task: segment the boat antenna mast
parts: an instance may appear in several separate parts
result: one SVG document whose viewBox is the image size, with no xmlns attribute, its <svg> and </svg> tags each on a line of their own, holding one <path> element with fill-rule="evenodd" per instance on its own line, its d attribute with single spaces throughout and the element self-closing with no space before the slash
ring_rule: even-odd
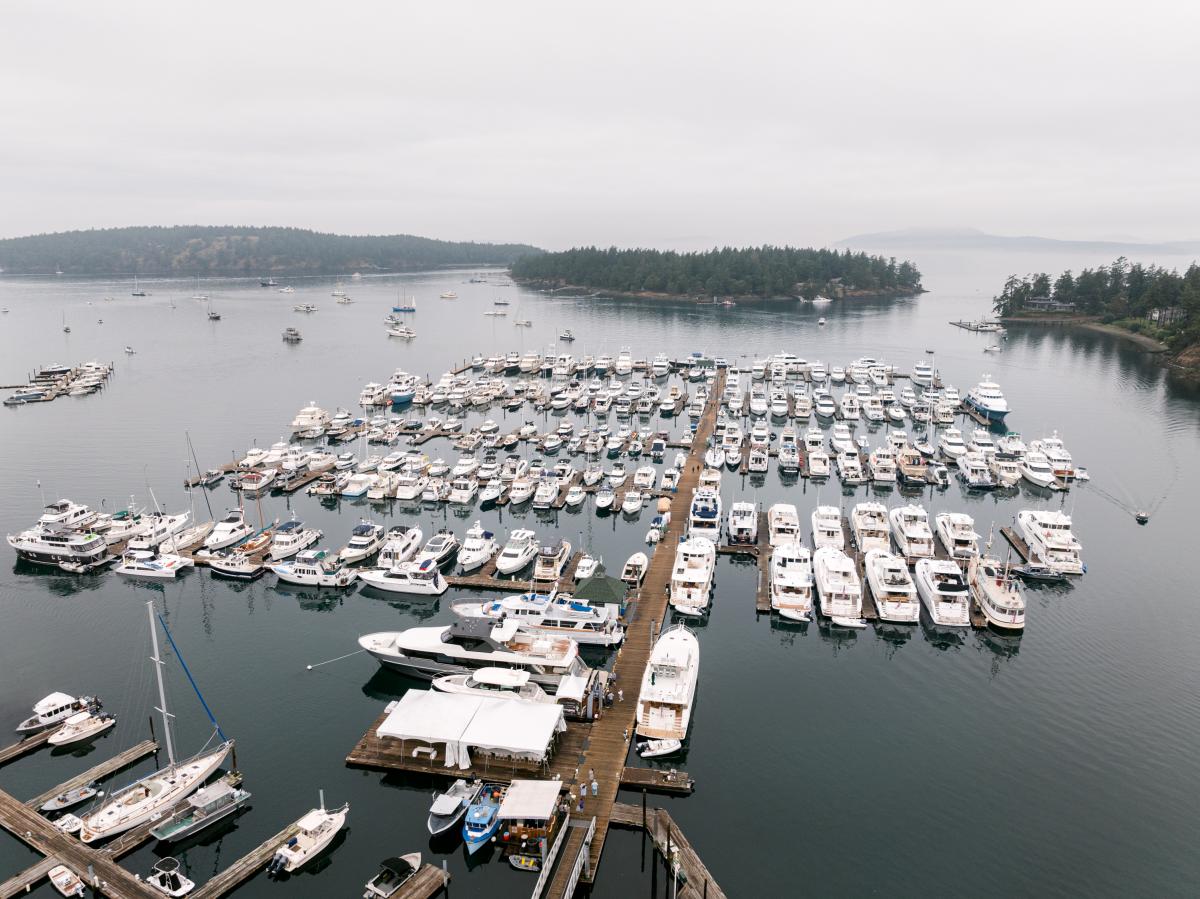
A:
<svg viewBox="0 0 1200 899">
<path fill-rule="evenodd" d="M 160 653 L 155 622 L 155 614 L 152 601 L 148 601 L 147 606 L 149 619 L 151 627 L 151 633 L 153 653 L 150 660 L 155 663 L 155 670 L 159 699 L 159 705 L 156 709 L 161 715 L 163 723 L 165 743 L 170 767 L 174 769 L 176 762 L 170 721 L 173 716 L 168 711 L 162 674 L 162 667 L 164 663 L 160 657 Z"/>
</svg>

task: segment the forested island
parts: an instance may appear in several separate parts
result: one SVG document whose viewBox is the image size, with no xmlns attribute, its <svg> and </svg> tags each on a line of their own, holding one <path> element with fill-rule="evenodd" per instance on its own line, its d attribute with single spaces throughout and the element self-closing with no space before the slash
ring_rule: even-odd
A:
<svg viewBox="0 0 1200 899">
<path fill-rule="evenodd" d="M 519 257 L 531 257 L 542 251 L 530 245 L 453 242 L 406 235 L 340 235 L 295 228 L 269 227 L 173 226 L 165 227 L 136 227 L 60 232 L 0 240 L 0 270 L 14 274 L 64 273 L 78 275 L 216 275 L 329 274 L 402 271 L 461 265 L 508 265 Z"/>
<path fill-rule="evenodd" d="M 993 302 L 993 310 L 1008 321 L 1071 321 L 1098 324 L 1158 341 L 1174 353 L 1176 361 L 1188 367 L 1200 367 L 1200 266 L 1193 262 L 1182 274 L 1177 270 L 1131 262 L 1122 257 L 1107 266 L 1084 269 L 1076 274 L 1069 270 L 1054 277 L 1046 273 L 1009 277 Z"/>
<path fill-rule="evenodd" d="M 510 267 L 514 279 L 540 288 L 602 290 L 628 295 L 709 298 L 714 297 L 811 298 L 818 296 L 910 295 L 922 292 L 920 271 L 910 262 L 846 250 L 762 246 L 681 253 L 673 251 L 585 247 L 518 258 Z"/>
</svg>

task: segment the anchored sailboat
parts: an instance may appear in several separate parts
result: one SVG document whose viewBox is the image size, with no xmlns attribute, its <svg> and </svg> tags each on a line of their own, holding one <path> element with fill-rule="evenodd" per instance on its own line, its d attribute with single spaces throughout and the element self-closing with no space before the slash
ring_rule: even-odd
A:
<svg viewBox="0 0 1200 899">
<path fill-rule="evenodd" d="M 148 601 L 147 606 L 151 629 L 151 638 L 159 698 L 159 705 L 156 710 L 161 713 L 168 766 L 110 794 L 100 808 L 85 818 L 80 833 L 80 839 L 86 844 L 106 839 L 135 827 L 161 815 L 202 786 L 209 776 L 221 766 L 233 748 L 235 742 L 225 737 L 199 691 L 161 618 L 164 631 L 183 669 L 222 741 L 215 750 L 205 751 L 184 761 L 176 761 L 171 726 L 172 715 L 168 712 L 161 669 L 164 663 L 160 656 L 153 603 Z"/>
</svg>

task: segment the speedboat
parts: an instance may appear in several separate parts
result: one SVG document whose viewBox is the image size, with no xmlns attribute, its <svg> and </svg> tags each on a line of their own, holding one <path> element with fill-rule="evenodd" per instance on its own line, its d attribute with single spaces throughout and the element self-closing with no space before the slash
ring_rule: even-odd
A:
<svg viewBox="0 0 1200 899">
<path fill-rule="evenodd" d="M 332 811 L 325 810 L 323 798 L 320 807 L 309 812 L 296 822 L 297 833 L 278 848 L 267 867 L 268 876 L 294 872 L 309 862 L 327 848 L 345 824 L 349 809 L 348 803 Z"/>
<path fill-rule="evenodd" d="M 386 592 L 425 595 L 440 595 L 448 589 L 448 584 L 442 576 L 437 564 L 433 559 L 405 562 L 388 569 L 371 569 L 359 571 L 358 578 L 367 585 Z"/>
<path fill-rule="evenodd" d="M 928 516 L 924 509 L 917 505 L 910 504 L 902 507 L 893 508 L 889 513 L 892 538 L 904 559 L 910 564 L 918 559 L 934 557 L 933 535 L 928 523 Z"/>
<path fill-rule="evenodd" d="M 957 560 L 967 560 L 978 556 L 977 542 L 980 535 L 975 532 L 973 518 L 965 513 L 942 512 L 935 515 L 935 526 L 937 535 L 951 558 Z"/>
<path fill-rule="evenodd" d="M 255 532 L 253 527 L 245 521 L 243 509 L 237 508 L 229 511 L 223 519 L 216 524 L 204 542 L 204 548 L 212 551 L 226 548 L 240 542 Z"/>
<path fill-rule="evenodd" d="M 48 739 L 50 745 L 60 747 L 72 745 L 92 739 L 115 725 L 116 721 L 114 715 L 98 712 L 94 706 L 88 710 L 77 713 L 67 718 L 62 724 Z"/>
<path fill-rule="evenodd" d="M 385 539 L 385 530 L 382 526 L 363 519 L 353 530 L 347 545 L 340 550 L 338 556 L 343 563 L 352 564 L 362 561 L 379 551 Z"/>
<path fill-rule="evenodd" d="M 33 706 L 33 715 L 20 723 L 15 730 L 18 734 L 27 735 L 40 732 L 58 724 L 82 711 L 88 711 L 96 701 L 91 697 L 76 698 L 62 692 L 55 692 L 45 697 Z"/>
<path fill-rule="evenodd" d="M 1069 516 L 1059 510 L 1024 510 L 1017 513 L 1017 531 L 1029 548 L 1031 562 L 1042 564 L 1063 574 L 1078 575 L 1083 573 L 1084 567 L 1081 558 L 1081 546 L 1071 530 L 1072 522 Z"/>
<path fill-rule="evenodd" d="M 702 536 L 692 536 L 680 543 L 677 548 L 670 583 L 670 604 L 680 615 L 701 616 L 707 610 L 711 596 L 717 548 L 712 540 Z"/>
<path fill-rule="evenodd" d="M 500 821 L 498 816 L 500 804 L 506 789 L 503 785 L 491 783 L 484 785 L 475 801 L 468 807 L 462 829 L 462 835 L 469 856 L 488 844 L 499 829 Z"/>
<path fill-rule="evenodd" d="M 513 531 L 497 559 L 496 566 L 498 574 L 514 574 L 527 566 L 538 554 L 539 547 L 537 541 L 535 532 L 526 528 Z"/>
<path fill-rule="evenodd" d="M 662 632 L 655 644 L 644 672 L 637 703 L 635 733 L 652 740 L 684 740 L 688 734 L 699 670 L 700 653 L 698 641 L 694 633 L 684 625 L 677 625 Z"/>
<path fill-rule="evenodd" d="M 969 568 L 969 582 L 972 593 L 989 624 L 1000 630 L 1011 631 L 1022 631 L 1025 626 L 1026 604 L 1016 576 L 1009 568 L 994 557 L 984 556 Z"/>
<path fill-rule="evenodd" d="M 797 540 L 789 540 L 778 545 L 772 550 L 770 565 L 770 588 L 771 606 L 783 617 L 794 621 L 805 622 L 811 620 L 813 600 L 813 575 L 811 558 L 807 549 Z"/>
<path fill-rule="evenodd" d="M 920 606 L 915 587 L 904 559 L 892 554 L 885 547 L 871 549 L 866 554 L 864 567 L 867 579 L 880 619 L 892 623 L 915 623 L 919 622 Z"/>
<path fill-rule="evenodd" d="M 297 585 L 341 588 L 351 585 L 358 576 L 359 570 L 347 567 L 337 556 L 328 557 L 324 550 L 303 550 L 292 560 L 271 566 L 271 571 L 283 582 Z"/>
<path fill-rule="evenodd" d="M 195 888 L 195 883 L 182 873 L 180 864 L 177 859 L 168 857 L 158 860 L 143 880 L 146 885 L 168 897 L 182 897 L 187 895 Z"/>
<path fill-rule="evenodd" d="M 812 536 L 814 549 L 819 549 L 826 546 L 841 549 L 845 547 L 845 536 L 842 526 L 841 510 L 835 506 L 822 505 L 816 507 L 811 516 Z"/>
<path fill-rule="evenodd" d="M 969 607 L 970 593 L 958 564 L 952 561 L 923 558 L 916 563 L 915 580 L 919 595 L 932 623 L 938 628 L 964 628 L 970 625 Z"/>
<path fill-rule="evenodd" d="M 620 579 L 630 588 L 635 590 L 639 588 L 647 572 L 649 561 L 645 552 L 637 552 L 629 557 L 623 566 Z"/>
<path fill-rule="evenodd" d="M 862 587 L 852 560 L 838 546 L 826 545 L 818 548 L 813 555 L 814 575 L 820 613 L 839 626 L 859 628 L 864 626 L 862 619 Z"/>
</svg>

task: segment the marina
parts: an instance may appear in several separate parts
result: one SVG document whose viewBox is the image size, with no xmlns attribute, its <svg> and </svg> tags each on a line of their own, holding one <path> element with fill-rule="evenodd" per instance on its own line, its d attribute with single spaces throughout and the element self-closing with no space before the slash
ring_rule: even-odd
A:
<svg viewBox="0 0 1200 899">
<path fill-rule="evenodd" d="M 380 803 L 396 794 L 419 830 L 424 828 L 424 812 L 405 800 L 412 784 L 420 795 L 426 784 L 445 785 L 452 776 L 508 784 L 515 779 L 556 780 L 575 798 L 583 781 L 596 778 L 599 794 L 590 791 L 564 831 L 556 862 L 545 869 L 545 895 L 566 895 L 572 880 L 590 884 L 594 895 L 606 895 L 607 872 L 628 857 L 629 828 L 645 830 L 662 853 L 680 858 L 680 893 L 690 895 L 716 895 L 742 881 L 721 857 L 721 844 L 703 818 L 714 794 L 729 794 L 715 752 L 741 752 L 717 734 L 723 678 L 744 676 L 723 658 L 722 645 L 734 636 L 754 644 L 770 665 L 786 663 L 788 654 L 835 651 L 839 671 L 874 670 L 874 647 L 886 648 L 903 660 L 930 650 L 929 663 L 949 671 L 970 670 L 977 653 L 960 654 L 962 648 L 976 647 L 1007 675 L 1019 665 L 1014 654 L 1021 636 L 996 632 L 972 597 L 969 626 L 961 632 L 942 633 L 925 622 L 899 625 L 882 620 L 867 568 L 865 550 L 855 542 L 854 508 L 876 500 L 887 510 L 913 503 L 925 510 L 932 530 L 935 516 L 944 512 L 969 514 L 980 534 L 996 528 L 1000 565 L 1023 566 L 1035 561 L 1016 524 L 1019 512 L 1062 507 L 1083 546 L 1083 559 L 1090 561 L 1106 549 L 1094 523 L 1103 514 L 1091 485 L 1077 477 L 1056 479 L 1047 488 L 1026 483 L 974 493 L 966 486 L 959 463 L 942 453 L 940 437 L 951 426 L 961 429 L 963 447 L 986 446 L 984 438 L 973 433 L 977 425 L 990 432 L 997 446 L 1016 426 L 1041 436 L 1063 427 L 1073 454 L 1094 448 L 1074 422 L 1040 419 L 1030 426 L 1028 410 L 1034 396 L 1008 372 L 995 377 L 1015 409 L 1005 429 L 982 424 L 986 417 L 964 402 L 968 387 L 987 378 L 980 364 L 940 351 L 927 389 L 944 393 L 928 399 L 930 422 L 917 421 L 909 405 L 900 412 L 902 390 L 911 387 L 921 415 L 922 389 L 903 362 L 920 353 L 891 351 L 900 364 L 860 364 L 865 346 L 823 347 L 820 354 L 839 363 L 825 368 L 826 378 L 814 378 L 814 363 L 801 367 L 779 350 L 722 361 L 706 353 L 667 355 L 661 380 L 655 376 L 655 361 L 629 353 L 629 373 L 610 385 L 611 376 L 595 373 L 601 356 L 619 357 L 617 341 L 605 347 L 588 339 L 586 328 L 574 327 L 574 347 L 536 353 L 541 360 L 552 357 L 551 369 L 522 374 L 520 357 L 535 355 L 529 348 L 517 354 L 515 373 L 509 370 L 509 355 L 465 360 L 440 377 L 436 354 L 394 362 L 356 375 L 340 397 L 313 384 L 287 390 L 284 404 L 264 397 L 249 432 L 222 426 L 219 442 L 193 429 L 198 461 L 189 461 L 184 478 L 191 491 L 179 493 L 183 465 L 166 478 L 152 468 L 149 478 L 166 515 L 192 510 L 187 531 L 240 506 L 247 527 L 246 565 L 263 565 L 284 520 L 295 519 L 323 534 L 306 549 L 338 554 L 360 522 L 372 522 L 387 531 L 399 523 L 421 529 L 410 562 L 441 532 L 465 543 L 472 521 L 494 534 L 498 549 L 519 529 L 532 530 L 535 550 L 558 539 L 570 544 L 549 581 L 534 582 L 534 557 L 516 571 L 501 574 L 496 550 L 468 570 L 459 570 L 460 548 L 438 563 L 449 591 L 439 596 L 381 592 L 358 581 L 355 572 L 383 569 L 375 553 L 343 566 L 352 579 L 340 588 L 284 584 L 269 571 L 253 582 L 214 580 L 211 571 L 221 552 L 237 552 L 237 543 L 208 555 L 201 544 L 171 547 L 171 552 L 193 564 L 164 582 L 160 601 L 187 632 L 199 635 L 203 615 L 217 624 L 216 638 L 250 658 L 256 654 L 255 640 L 272 646 L 269 655 L 285 655 L 294 671 L 280 680 L 302 689 L 302 704 L 318 701 L 338 723 L 337 732 L 315 738 L 326 747 L 320 780 L 336 785 L 337 804 L 348 796 L 360 825 L 330 846 L 332 866 L 316 865 L 317 876 L 291 879 L 288 888 L 319 896 L 322 884 L 336 883 L 357 890 L 384 857 L 420 847 L 427 861 L 431 852 L 407 823 L 398 823 L 407 844 L 393 845 L 364 833 L 361 814 L 380 814 Z M 397 631 L 452 622 L 456 604 L 494 596 L 497 603 L 522 594 L 569 596 L 584 587 L 595 566 L 615 580 L 638 551 L 646 554 L 646 568 L 635 588 L 603 599 L 622 606 L 619 621 L 625 636 L 619 648 L 585 647 L 581 657 L 589 670 L 599 672 L 590 715 L 568 711 L 564 730 L 549 740 L 546 760 L 522 759 L 471 750 L 468 768 L 447 768 L 439 744 L 378 735 L 388 719 L 388 707 L 407 695 L 427 691 L 429 684 L 383 669 L 367 655 L 320 665 L 359 648 L 322 626 L 338 619 L 355 622 L 352 632 Z M 810 514 L 820 505 L 837 509 L 846 552 L 861 589 L 863 630 L 851 630 L 830 621 L 817 608 L 810 626 L 788 620 L 771 607 L 772 524 L 767 511 L 780 502 L 794 504 L 800 524 L 799 540 L 811 549 Z M 198 884 L 192 895 L 210 896 L 239 889 L 239 894 L 255 895 L 266 881 L 258 876 L 290 834 L 285 828 L 264 841 L 263 837 L 304 809 L 282 803 L 281 783 L 260 771 L 262 761 L 243 761 L 250 789 L 269 814 L 256 810 L 213 845 L 227 845 L 220 864 L 197 863 L 196 858 L 211 858 L 211 850 L 191 848 L 181 856 L 189 877 Z M 680 622 L 696 634 L 706 665 L 695 689 L 696 709 L 679 748 L 656 747 L 672 754 L 642 759 L 635 745 L 648 736 L 638 733 L 638 693 L 656 644 L 665 632 Z M 723 502 L 718 521 L 707 601 L 700 615 L 680 614 L 668 601 L 677 550 L 692 527 L 692 498 L 702 482 L 717 489 Z M 134 582 L 110 571 L 81 574 L 23 559 L 16 563 L 18 576 L 34 585 L 58 580 L 76 590 L 90 590 L 117 597 Z M 1026 586 L 1030 634 L 1057 627 L 1044 597 L 1093 594 L 1093 576 L 1073 574 L 1063 587 Z M 89 487 L 90 472 L 82 472 L 78 482 L 57 479 L 53 491 L 103 516 L 113 513 L 98 497 L 125 495 L 141 474 L 111 486 Z M 401 384 L 401 378 L 384 376 L 399 364 L 407 371 L 435 373 L 411 376 L 412 397 L 405 404 L 355 408 L 354 401 L 368 376 L 381 386 Z M 459 885 L 458 874 L 467 870 L 453 854 L 439 847 L 401 895 L 426 895 L 421 890 L 443 888 L 447 869 Z M 475 479 L 474 495 L 467 502 L 433 494 L 431 499 L 400 497 L 407 478 L 435 480 Z M 144 872 L 151 868 L 151 838 L 139 827 L 115 839 L 135 858 L 126 870 Z M 617 800 L 644 791 L 672 797 L 670 820 L 651 810 L 644 826 L 640 809 Z M 14 770 L 40 770 L 53 762 L 49 754 L 19 743 L 4 752 Z M 730 544 L 729 516 L 739 502 L 754 509 L 752 534 Z M 32 501 L 10 516 L 7 530 L 14 535 L 39 528 L 36 491 Z M 366 284 L 356 288 L 354 306 L 323 307 L 314 317 L 367 314 L 371 292 Z M 326 427 L 309 421 L 304 433 L 289 432 L 289 422 L 301 404 L 328 410 Z M 47 857 L 20 863 L 24 878 L 43 878 L 54 860 L 80 862 L 81 855 L 67 860 L 46 842 Z M 237 688 L 229 675 L 189 658 L 203 669 L 198 680 L 224 697 Z M 299 645 L 276 648 L 266 624 L 287 615 Z M 534 879 L 523 874 L 520 888 L 495 871 L 485 875 L 500 895 L 528 894 Z M 424 353 L 435 328 L 423 323 L 420 342 L 391 344 L 393 352 Z M 872 418 L 870 397 L 859 387 L 868 387 L 872 397 L 892 391 L 893 402 L 882 401 L 883 415 L 894 404 L 897 417 Z M 252 484 L 245 476 L 270 472 L 275 472 L 257 497 L 252 490 L 230 490 L 227 483 Z M 887 472 L 888 449 L 917 476 L 909 482 Z M 848 425 L 852 448 L 839 450 L 830 445 L 836 424 Z M 321 338 L 307 325 L 304 345 L 278 349 L 306 353 Z M 239 754 L 244 740 L 263 741 L 253 723 L 239 726 Z M 104 553 L 118 559 L 127 551 L 128 539 L 104 543 Z M 818 416 L 815 402 L 827 392 L 834 400 L 830 416 Z M 951 371 L 964 387 L 957 403 L 947 391 Z M 129 732 L 125 721 L 136 719 L 118 708 L 117 738 Z M 47 783 L 65 778 L 49 777 L 18 794 L 46 793 Z M 471 302 L 470 284 L 457 284 L 458 306 Z M 946 560 L 948 555 L 939 536 L 932 541 L 933 559 Z M 922 453 L 922 445 L 933 450 L 918 463 L 904 462 L 906 452 Z M 722 448 L 719 466 L 707 465 L 706 454 L 715 446 Z M 861 473 L 845 475 L 843 457 L 853 456 Z M 560 375 L 552 371 L 563 355 L 577 359 Z M 494 499 L 480 499 L 490 481 L 502 488 Z M 277 444 L 245 435 L 283 432 Z M 829 474 L 813 474 L 822 453 L 828 458 Z M 608 412 L 598 409 L 597 398 L 613 390 Z M 423 322 L 436 314 L 429 303 L 418 303 Z M 824 333 L 832 334 L 840 318 L 824 309 L 829 320 Z M 939 402 L 949 407 L 949 421 L 936 422 Z M 862 399 L 857 419 L 854 404 L 842 401 L 848 392 Z M 146 348 L 127 364 L 144 365 L 150 358 Z M 265 692 L 283 703 L 283 694 L 264 681 Z M 846 381 L 833 384 L 827 374 L 839 368 Z M 235 621 L 246 631 L 234 634 L 220 623 Z M 761 661 L 746 661 L 750 670 L 761 679 Z M 448 396 L 445 402 L 432 401 L 440 383 Z M 281 723 L 278 711 L 259 708 L 260 713 Z M 347 673 L 363 687 L 345 690 Z M 236 315 L 236 303 L 224 302 L 227 318 Z M 215 479 L 196 476 L 205 468 L 221 475 Z M 934 475 L 939 466 L 949 475 L 943 484 Z M 111 403 L 120 391 L 109 390 L 103 401 Z M 650 400 L 650 387 L 659 388 L 659 401 Z M 1093 473 L 1105 470 L 1096 459 L 1091 459 Z M 772 377 L 772 365 L 784 366 L 777 379 Z M 329 396 L 325 403 L 311 402 L 310 396 Z M 1051 439 L 1025 436 L 1024 444 Z M 503 471 L 514 457 L 511 480 Z M 734 375 L 739 380 L 736 394 L 729 386 Z M 464 392 L 459 400 L 449 398 L 456 388 Z M 345 763 L 345 775 L 337 774 L 338 761 Z M 20 697 L 22 708 L 37 697 Z M 471 858 L 488 858 L 486 848 Z M 745 785 L 751 767 L 738 778 Z M 661 405 L 674 387 L 665 412 Z M 970 582 L 969 566 L 959 568 Z M 129 378 L 113 385 L 124 390 Z M 568 332 L 560 323 L 554 333 Z M 347 858 L 356 870 L 346 871 Z M 600 391 L 589 390 L 599 380 Z"/>
</svg>

